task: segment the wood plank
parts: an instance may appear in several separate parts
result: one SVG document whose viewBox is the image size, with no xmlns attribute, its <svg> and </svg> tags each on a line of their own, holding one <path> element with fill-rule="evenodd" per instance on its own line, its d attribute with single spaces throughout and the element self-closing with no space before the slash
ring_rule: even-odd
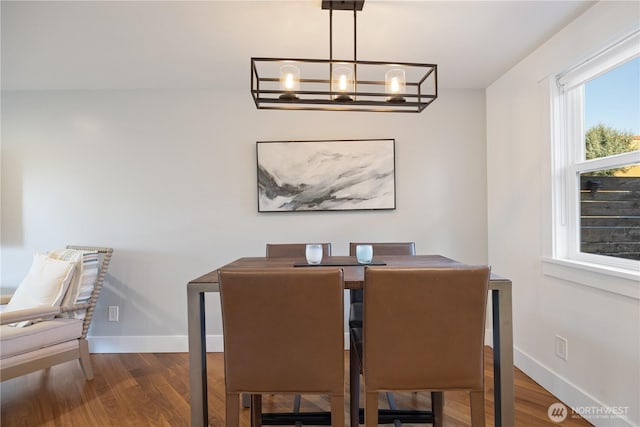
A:
<svg viewBox="0 0 640 427">
<path fill-rule="evenodd" d="M 613 253 L 617 251 L 624 252 L 640 252 L 640 242 L 629 242 L 625 243 L 611 242 L 581 242 L 581 251 L 586 252 L 592 253 L 595 251 L 600 252 L 604 252 Z"/>
<path fill-rule="evenodd" d="M 603 190 L 631 190 L 640 191 L 640 177 L 625 177 L 603 176 L 597 176 L 581 175 L 580 180 L 580 186 L 581 190 L 588 190 L 589 188 L 588 181 L 592 181 L 599 182 L 600 185 L 598 191 Z"/>
<path fill-rule="evenodd" d="M 600 190 L 594 193 L 583 189 L 580 193 L 580 197 L 582 201 L 615 201 L 636 200 L 640 200 L 640 191 L 618 190 Z"/>
<path fill-rule="evenodd" d="M 640 241 L 640 227 L 581 227 L 581 242 L 596 243 L 635 243 Z"/>
<path fill-rule="evenodd" d="M 580 216 L 640 216 L 640 200 L 634 200 L 632 201 L 608 201 L 604 202 L 592 201 L 585 201 L 580 203 Z"/>
<path fill-rule="evenodd" d="M 580 223 L 582 227 L 640 227 L 640 216 L 634 216 L 630 217 L 580 217 Z"/>
<path fill-rule="evenodd" d="M 159 354 L 145 353 L 141 354 L 91 354 L 95 375 L 94 381 L 85 381 L 77 361 L 69 362 L 3 382 L 0 415 L 0 424 L 4 427 L 31 426 L 158 426 L 189 427 L 188 357 L 186 353 Z M 559 401 L 516 368 L 515 372 L 516 426 L 541 427 L 553 424 L 547 416 L 548 406 Z M 208 366 L 209 422 L 211 426 L 220 427 L 225 426 L 223 353 L 209 353 L 207 359 Z M 445 427 L 464 427 L 470 424 L 470 411 L 468 395 L 462 392 L 445 393 Z M 486 346 L 485 353 L 486 419 L 489 426 L 494 423 L 492 350 Z M 409 409 L 426 407 L 429 403 L 429 393 L 395 393 L 398 407 Z M 292 396 L 265 396 L 264 410 L 291 411 Z M 301 409 L 307 411 L 328 410 L 328 400 L 323 396 L 303 395 Z M 570 417 L 562 423 L 562 427 L 582 427 L 591 425 L 583 419 Z M 244 409 L 241 416 L 241 426 L 249 426 L 249 411 Z M 348 399 L 345 395 L 345 415 L 348 416 Z M 345 369 L 348 369 L 348 353 L 345 351 Z M 381 397 L 381 407 L 386 408 L 386 401 Z M 348 383 L 344 391 L 348 394 Z"/>
</svg>

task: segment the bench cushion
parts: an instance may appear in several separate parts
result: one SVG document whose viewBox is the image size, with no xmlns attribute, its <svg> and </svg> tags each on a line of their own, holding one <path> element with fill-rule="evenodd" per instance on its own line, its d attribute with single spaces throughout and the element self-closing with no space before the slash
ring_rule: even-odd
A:
<svg viewBox="0 0 640 427">
<path fill-rule="evenodd" d="M 0 346 L 2 349 L 0 356 L 3 359 L 27 352 L 36 350 L 81 337 L 83 324 L 82 320 L 76 319 L 57 318 L 37 323 L 21 328 L 17 328 L 7 325 L 0 327 Z"/>
</svg>

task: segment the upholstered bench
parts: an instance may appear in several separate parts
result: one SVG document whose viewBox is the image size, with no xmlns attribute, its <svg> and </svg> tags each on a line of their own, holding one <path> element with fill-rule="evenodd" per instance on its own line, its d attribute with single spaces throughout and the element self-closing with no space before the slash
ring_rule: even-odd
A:
<svg viewBox="0 0 640 427">
<path fill-rule="evenodd" d="M 108 248 L 77 246 L 69 246 L 65 249 L 52 251 L 46 254 L 36 254 L 29 272 L 17 289 L 0 315 L 0 380 L 2 381 L 71 360 L 78 359 L 87 379 L 93 378 L 86 337 L 98 297 L 100 293 L 113 250 Z"/>
</svg>

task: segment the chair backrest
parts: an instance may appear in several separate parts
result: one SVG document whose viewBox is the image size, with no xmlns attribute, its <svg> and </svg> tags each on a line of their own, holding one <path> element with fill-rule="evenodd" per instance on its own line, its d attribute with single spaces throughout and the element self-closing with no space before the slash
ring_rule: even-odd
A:
<svg viewBox="0 0 640 427">
<path fill-rule="evenodd" d="M 356 256 L 356 249 L 357 245 L 364 245 L 362 244 L 372 245 L 374 256 L 379 255 L 415 255 L 415 242 L 392 242 L 370 243 L 357 243 L 351 242 L 349 246 L 349 256 Z"/>
<path fill-rule="evenodd" d="M 344 393 L 344 365 L 343 274 L 341 269 L 310 269 L 285 268 L 258 270 L 224 269 L 220 270 L 220 292 L 223 324 L 225 376 L 227 392 L 267 393 L 272 392 Z"/>
<path fill-rule="evenodd" d="M 266 258 L 284 258 L 305 257 L 306 243 L 294 243 L 276 244 L 268 243 L 266 246 Z M 331 256 L 331 243 L 322 243 L 323 251 L 323 256 Z"/>
<path fill-rule="evenodd" d="M 90 297 L 87 303 L 86 311 L 83 320 L 83 327 L 82 338 L 86 338 L 91 321 L 94 313 L 98 298 L 101 292 L 106 274 L 110 261 L 113 252 L 113 248 L 88 246 L 69 245 L 65 248 L 86 251 L 96 251 L 101 259 L 100 262 L 96 280 Z"/>
<path fill-rule="evenodd" d="M 349 256 L 356 256 L 356 247 L 359 245 L 371 245 L 373 249 L 374 258 L 377 255 L 387 256 L 396 255 L 410 255 L 412 256 L 416 254 L 414 242 L 393 242 L 361 243 L 351 242 L 349 246 Z M 362 302 L 363 298 L 362 290 L 358 289 L 352 289 L 350 293 L 350 298 L 351 302 Z"/>
<path fill-rule="evenodd" d="M 483 366 L 483 351 L 489 267 L 439 268 L 388 268 L 370 267 L 365 270 L 363 328 L 363 370 L 368 390 L 439 390 L 462 389 L 477 390 L 482 389 L 484 383 Z"/>
</svg>

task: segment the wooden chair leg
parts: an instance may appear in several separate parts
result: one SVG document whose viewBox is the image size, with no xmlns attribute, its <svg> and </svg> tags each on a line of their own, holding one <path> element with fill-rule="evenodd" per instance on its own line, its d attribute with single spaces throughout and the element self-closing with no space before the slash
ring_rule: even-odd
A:
<svg viewBox="0 0 640 427">
<path fill-rule="evenodd" d="M 474 427 L 485 427 L 485 418 L 484 395 L 484 390 L 481 391 L 473 391 L 470 393 L 471 407 L 471 425 Z"/>
<path fill-rule="evenodd" d="M 240 409 L 239 411 L 240 395 L 237 393 L 226 393 L 226 404 L 225 408 L 226 427 L 239 427 Z"/>
<path fill-rule="evenodd" d="M 344 402 L 344 395 L 342 394 L 340 395 L 330 395 L 331 419 L 331 423 L 332 427 L 345 427 Z"/>
<path fill-rule="evenodd" d="M 378 392 L 365 392 L 365 417 L 364 419 L 366 427 L 378 427 Z"/>
<path fill-rule="evenodd" d="M 262 427 L 262 394 L 251 394 L 251 427 Z"/>
<path fill-rule="evenodd" d="M 242 396 L 242 404 L 243 408 L 247 408 L 247 409 L 251 407 L 251 395 L 247 393 L 243 393 Z"/>
<path fill-rule="evenodd" d="M 79 339 L 79 362 L 86 379 L 89 380 L 93 380 L 94 376 L 91 363 L 89 350 L 88 343 L 86 339 Z"/>
<path fill-rule="evenodd" d="M 359 425 L 359 402 L 360 380 L 360 364 L 356 352 L 352 349 L 350 353 L 350 417 L 351 427 L 355 427 Z"/>
<path fill-rule="evenodd" d="M 431 401 L 432 411 L 434 418 L 433 427 L 443 427 L 444 401 L 444 392 L 431 392 Z"/>
</svg>

